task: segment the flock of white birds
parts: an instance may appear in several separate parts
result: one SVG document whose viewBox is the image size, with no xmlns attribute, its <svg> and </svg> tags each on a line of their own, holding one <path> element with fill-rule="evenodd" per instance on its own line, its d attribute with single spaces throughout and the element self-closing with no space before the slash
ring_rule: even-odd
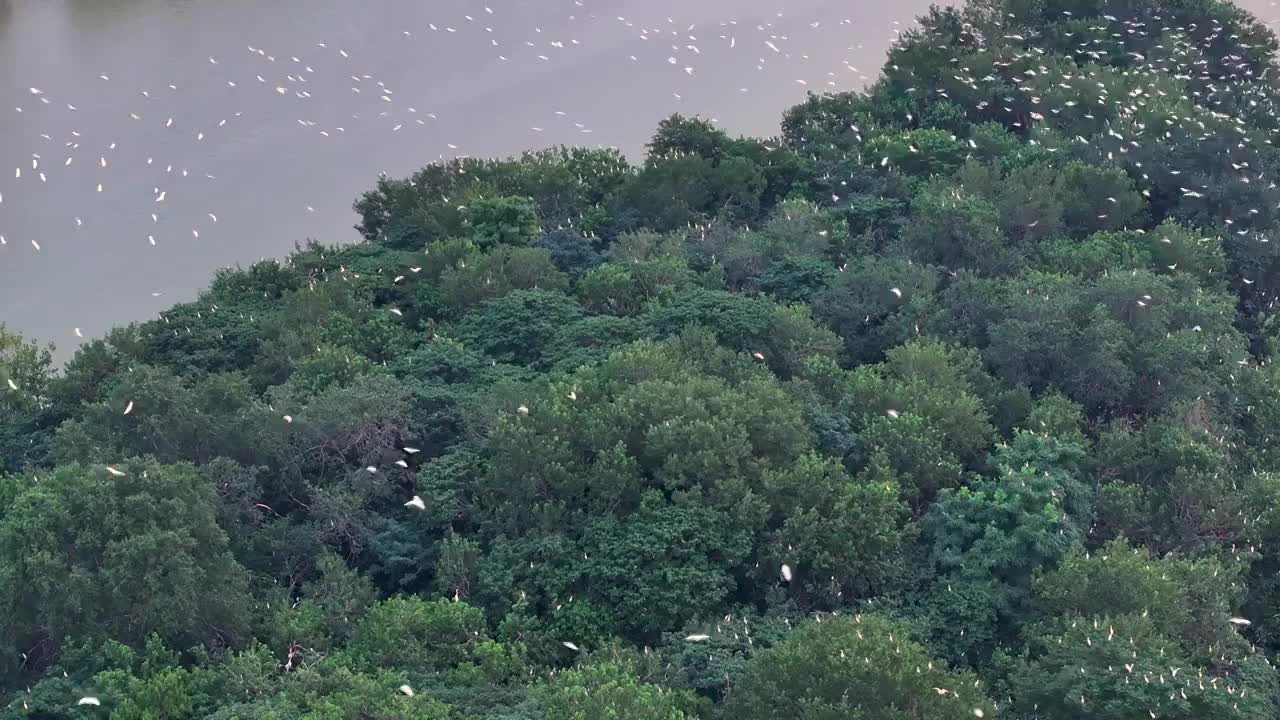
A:
<svg viewBox="0 0 1280 720">
<path fill-rule="evenodd" d="M 361 69 L 366 63 L 339 46 L 318 40 L 305 57 L 247 44 L 206 60 L 223 71 L 227 88 L 275 96 L 294 104 L 297 131 L 314 135 L 317 140 L 339 140 L 353 132 L 398 132 L 430 127 L 437 114 L 397 101 L 397 88 Z M 155 228 L 170 219 L 185 224 L 192 238 L 210 230 L 219 222 L 215 207 L 193 217 L 168 218 L 164 210 L 171 194 L 194 193 L 182 180 L 221 181 L 216 176 L 201 169 L 178 166 L 145 147 L 126 148 L 114 140 L 102 146 L 82 146 L 80 129 L 57 136 L 42 132 L 30 154 L 29 165 L 15 166 L 11 180 L 0 187 L 0 206 L 22 184 L 45 184 L 58 173 L 68 174 L 88 164 L 91 174 L 74 176 L 74 182 L 99 194 L 114 191 L 111 169 L 122 163 L 140 163 L 163 170 L 164 183 L 153 185 L 141 201 L 136 188 L 127 188 L 134 202 L 145 202 Z M 716 43 L 738 51 L 746 69 L 762 70 L 775 56 L 807 58 L 804 53 L 787 48 L 788 37 L 777 33 L 770 22 L 741 27 L 736 20 L 725 20 L 710 28 L 679 25 L 670 17 L 664 26 L 642 27 L 622 15 L 613 19 L 659 50 L 649 56 L 627 55 L 639 74 L 666 70 L 656 65 L 675 66 L 683 75 L 695 75 L 704 47 Z M 183 124 L 164 108 L 187 89 L 171 83 L 163 87 L 120 87 L 118 91 L 136 97 L 135 109 L 128 112 L 129 119 L 147 128 L 152 137 L 178 136 L 199 144 L 255 119 L 231 105 L 221 115 Z M 558 56 L 585 44 L 580 39 L 548 37 L 540 27 L 529 28 L 531 38 L 514 47 L 505 47 L 491 37 L 499 14 L 486 5 L 479 16 L 461 15 L 451 24 L 430 23 L 420 31 L 401 30 L 403 41 L 422 42 L 420 34 L 469 33 L 476 41 L 491 44 L 493 56 L 503 63 L 554 63 Z M 95 116 L 81 108 L 78 98 L 65 96 L 54 88 L 32 87 L 11 109 L 17 113 L 78 113 L 74 120 L 92 124 Z M 846 61 L 844 72 L 828 71 L 823 79 L 795 78 L 796 84 L 819 91 L 856 88 L 870 79 L 867 73 Z M 366 99 L 366 108 L 338 124 L 316 120 L 317 110 L 333 104 L 335 91 Z M 68 219 L 49 219 L 48 238 L 58 238 L 69 228 L 93 230 L 72 207 Z M 571 124 L 587 144 L 594 129 L 556 109 L 554 118 Z M 152 246 L 161 242 L 154 229 L 137 234 Z M 465 149 L 452 141 L 444 143 L 455 157 L 467 157 Z M 530 126 L 530 145 L 536 145 L 545 126 Z M 34 253 L 42 250 L 40 238 L 23 238 Z M 848 33 L 853 19 L 840 20 L 834 31 Z M 108 74 L 99 74 L 100 83 L 118 83 Z M 0 246 L 20 240 L 0 234 Z M 672 97 L 683 100 L 678 84 L 673 86 Z M 901 21 L 892 23 L 895 36 L 902 28 Z M 821 21 L 812 21 L 810 27 L 821 28 Z M 315 68 L 326 67 L 327 77 Z"/>
<path fill-rule="evenodd" d="M 223 72 L 225 85 L 239 92 L 273 96 L 295 108 L 296 132 L 312 135 L 316 142 L 337 142 L 356 133 L 430 131 L 437 113 L 398 100 L 398 88 L 363 69 L 364 63 L 343 47 L 317 39 L 307 54 L 292 54 L 248 43 L 206 59 Z M 141 205 L 148 220 L 137 232 L 138 240 L 155 247 L 174 235 L 176 225 L 193 238 L 217 231 L 219 209 L 212 206 L 193 216 L 171 217 L 166 210 L 172 197 L 200 193 L 198 182 L 237 182 L 197 168 L 176 166 L 161 152 L 110 141 L 103 145 L 83 145 L 79 129 L 62 134 L 41 133 L 27 163 L 13 167 L 12 177 L 0 182 L 0 246 L 26 246 L 30 252 L 42 252 L 42 237 L 15 238 L 4 235 L 4 220 L 18 191 L 29 192 L 64 174 L 83 190 L 107 194 L 117 190 L 111 170 L 130 162 L 161 170 L 163 181 L 149 188 L 122 188 L 120 203 Z M 761 70 L 777 58 L 805 57 L 803 48 L 794 47 L 768 23 L 742 24 L 729 18 L 709 27 L 680 24 L 670 17 L 664 24 L 644 27 L 622 15 L 611 19 L 653 46 L 654 52 L 644 56 L 628 54 L 638 73 L 672 73 L 672 96 L 681 100 L 679 77 L 698 74 L 700 56 L 712 46 L 737 52 L 746 71 Z M 421 42 L 433 34 L 464 35 L 489 46 L 494 57 L 504 63 L 549 63 L 585 44 L 585 38 L 553 37 L 534 26 L 523 43 L 507 46 L 494 39 L 494 26 L 502 21 L 500 11 L 484 5 L 479 11 L 397 33 L 399 42 Z M 155 138 L 178 136 L 191 143 L 203 143 L 255 119 L 233 105 L 199 123 L 180 122 L 164 108 L 184 91 L 177 83 L 161 87 L 127 87 L 105 73 L 96 76 L 100 83 L 120 84 L 118 91 L 137 100 L 128 117 Z M 1039 111 L 1031 113 L 1032 122 L 1051 122 L 1054 115 L 1080 104 L 1096 107 L 1115 106 L 1121 116 L 1135 116 L 1152 94 L 1163 94 L 1156 81 L 1188 71 L 1179 61 L 1189 47 L 1171 47 L 1163 59 L 1147 63 L 1144 58 L 1132 72 L 1151 82 L 1125 97 L 1110 97 L 1097 78 L 1087 75 L 1060 77 L 1056 88 L 1073 98 L 1054 108 L 1031 96 Z M 1207 119 L 1239 124 L 1234 118 L 1218 116 L 1209 108 L 1201 115 L 1176 116 L 1167 127 L 1139 128 L 1136 136 L 1110 131 L 1108 153 L 1122 154 L 1143 143 L 1158 143 L 1175 129 L 1208 137 Z M 87 125 L 96 119 L 82 108 L 79 100 L 53 88 L 32 86 L 12 107 L 12 113 L 66 113 Z M 847 62 L 819 77 L 797 77 L 794 83 L 815 92 L 856 88 L 871 79 L 866 72 Z M 339 124 L 316 119 L 336 92 L 362 99 L 364 107 Z M 93 233 L 93 222 L 69 205 L 66 219 L 49 218 L 47 242 L 62 237 L 67 231 Z M 1276 184 L 1242 161 L 1234 182 Z M 972 76 L 963 67 L 954 77 L 962 86 L 976 89 L 999 78 Z M 554 118 L 571 124 L 586 143 L 595 130 L 558 109 Z M 1120 18 L 1105 19 L 1119 32 L 1147 31 L 1139 24 Z M 1245 154 L 1254 143 L 1271 143 L 1271 138 L 1254 138 L 1241 128 L 1240 147 Z M 830 27 L 831 32 L 852 35 L 856 20 L 844 19 Z M 428 509 L 422 497 L 415 495 L 403 505 L 418 512 Z M 1203 197 L 1205 186 L 1182 187 L 1185 197 Z M 709 641 L 710 635 L 698 632 L 684 638 L 693 644 Z M 782 564 L 779 580 L 786 584 L 792 580 L 791 566 Z M 1240 235 L 1251 233 L 1246 220 L 1225 218 L 1225 224 L 1241 223 Z M 1233 617 L 1222 620 L 1240 627 L 1250 624 L 1248 619 Z M 85 695 L 76 704 L 98 706 L 98 698 Z M 546 127 L 530 126 L 532 146 Z M 449 141 L 446 146 L 457 157 L 467 149 Z M 1033 46 L 1015 61 L 1044 54 Z M 904 293 L 894 286 L 885 292 L 901 302 Z M 130 401 L 121 413 L 146 412 Z M 125 476 L 124 471 L 109 465 L 104 471 L 115 477 Z M 887 30 L 895 34 L 907 28 L 900 20 Z M 591 13 L 582 0 L 575 1 L 576 12 Z M 575 653 L 580 647 L 568 639 L 562 645 Z M 10 378 L 7 389 L 15 393 L 23 390 Z M 397 690 L 407 697 L 415 694 L 406 684 Z M 522 404 L 516 413 L 527 417 L 531 410 Z M 809 26 L 817 30 L 823 24 L 815 19 Z M 282 422 L 293 423 L 292 416 L 282 415 Z M 78 326 L 73 335 L 84 337 Z"/>
</svg>

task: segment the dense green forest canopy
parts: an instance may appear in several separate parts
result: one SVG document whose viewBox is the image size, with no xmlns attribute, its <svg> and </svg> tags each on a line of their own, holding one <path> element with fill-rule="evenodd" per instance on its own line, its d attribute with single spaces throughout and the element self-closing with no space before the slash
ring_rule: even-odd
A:
<svg viewBox="0 0 1280 720">
<path fill-rule="evenodd" d="M 675 116 L 661 123 L 640 166 L 607 149 L 553 148 L 506 160 L 453 159 L 377 185 L 356 202 L 361 244 L 301 247 L 287 259 L 219 273 L 200 298 L 87 343 L 57 372 L 46 349 L 0 329 L 0 718 L 490 720 L 547 718 L 888 720 L 949 718 L 1267 720 L 1280 715 L 1280 560 L 1280 377 L 1273 361 L 1280 348 L 1280 164 L 1276 37 L 1251 17 L 1221 0 L 974 0 L 962 8 L 934 9 L 892 48 L 879 80 L 864 92 L 812 96 L 786 113 L 778 139 L 734 139 L 702 119 Z"/>
</svg>

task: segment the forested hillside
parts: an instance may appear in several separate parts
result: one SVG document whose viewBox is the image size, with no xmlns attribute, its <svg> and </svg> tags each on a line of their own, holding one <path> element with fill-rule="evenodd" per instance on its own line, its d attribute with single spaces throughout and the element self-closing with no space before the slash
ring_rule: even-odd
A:
<svg viewBox="0 0 1280 720">
<path fill-rule="evenodd" d="M 604 149 L 554 148 L 507 160 L 453 160 L 378 185 L 356 202 L 362 244 L 300 247 L 288 260 L 219 273 L 200 299 L 85 344 L 60 372 L 32 340 L 0 335 L 0 718 L 490 720 L 544 719 L 933 720 L 968 718 L 1269 720 L 1280 715 L 1280 559 L 1280 384 L 1275 294 L 1280 287 L 1280 166 L 1276 36 L 1249 16 L 1220 0 L 980 0 L 933 12 L 898 42 L 867 92 L 814 96 L 786 113 L 778 139 L 734 139 L 704 120 L 674 116 L 659 126 L 640 166 Z"/>
</svg>

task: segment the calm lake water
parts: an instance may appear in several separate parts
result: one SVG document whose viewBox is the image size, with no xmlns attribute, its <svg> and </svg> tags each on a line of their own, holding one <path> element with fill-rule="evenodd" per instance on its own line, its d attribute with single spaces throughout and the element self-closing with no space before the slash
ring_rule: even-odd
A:
<svg viewBox="0 0 1280 720">
<path fill-rule="evenodd" d="M 76 344 L 75 327 L 88 338 L 196 295 L 217 267 L 285 254 L 299 241 L 347 242 L 356 239 L 351 202 L 383 172 L 401 176 L 437 158 L 458 155 L 508 155 L 530 147 L 563 143 L 618 146 L 636 160 L 659 119 L 675 111 L 715 118 L 733 134 L 776 134 L 781 112 L 811 90 L 856 88 L 875 73 L 893 36 L 928 6 L 925 0 L 454 0 L 0 0 L 0 296 L 0 321 L 30 336 L 56 343 L 62 360 Z M 1262 17 L 1277 15 L 1269 0 L 1250 5 Z"/>
</svg>

